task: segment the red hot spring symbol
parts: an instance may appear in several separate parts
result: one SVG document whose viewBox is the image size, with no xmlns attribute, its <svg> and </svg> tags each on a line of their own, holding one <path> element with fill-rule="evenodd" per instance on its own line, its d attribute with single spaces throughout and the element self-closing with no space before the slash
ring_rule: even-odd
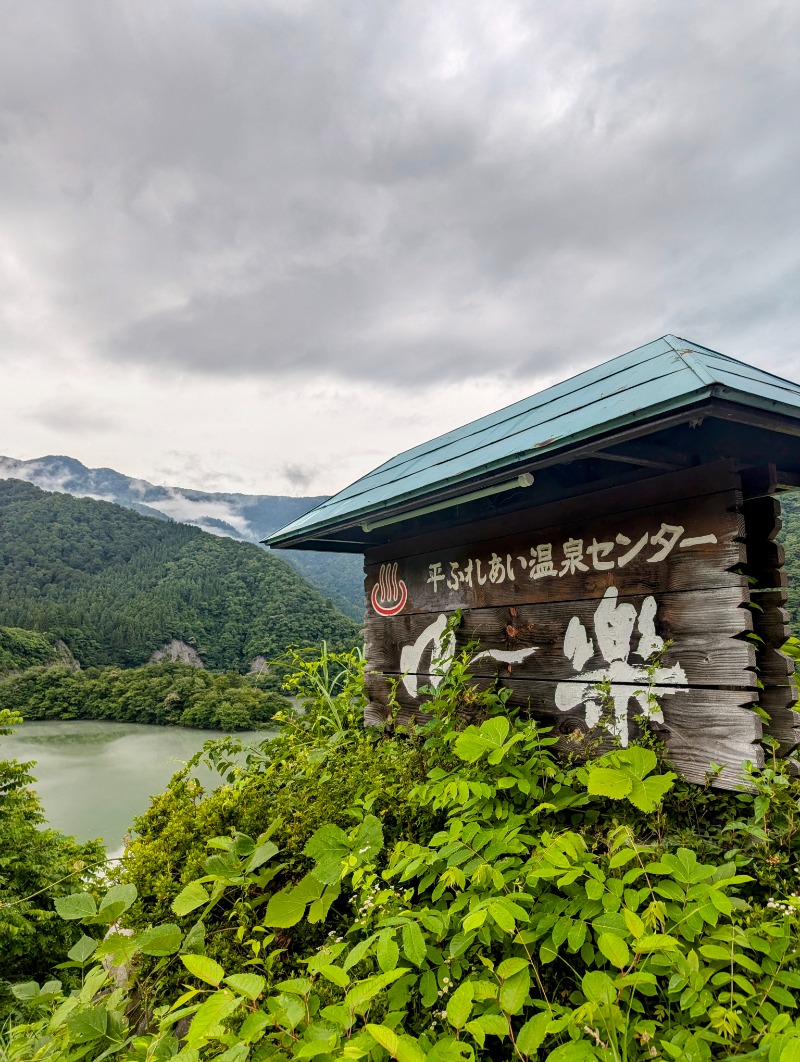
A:
<svg viewBox="0 0 800 1062">
<path fill-rule="evenodd" d="M 406 604 L 408 597 L 407 587 L 403 580 L 397 578 L 398 562 L 388 564 L 382 564 L 379 571 L 378 581 L 373 587 L 371 595 L 371 602 L 374 609 L 380 616 L 393 616 L 399 613 Z"/>
</svg>

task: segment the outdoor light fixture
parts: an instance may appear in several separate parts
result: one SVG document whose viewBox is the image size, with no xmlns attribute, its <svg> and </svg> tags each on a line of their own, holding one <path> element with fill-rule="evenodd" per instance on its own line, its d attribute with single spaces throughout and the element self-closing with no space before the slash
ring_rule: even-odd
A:
<svg viewBox="0 0 800 1062">
<path fill-rule="evenodd" d="M 367 521 L 361 525 L 363 532 L 369 533 L 377 529 L 456 506 L 513 489 L 530 487 L 534 481 L 534 476 L 529 473 L 522 473 L 513 479 L 505 482 L 470 492 L 436 503 L 406 511 L 383 519 Z"/>
</svg>

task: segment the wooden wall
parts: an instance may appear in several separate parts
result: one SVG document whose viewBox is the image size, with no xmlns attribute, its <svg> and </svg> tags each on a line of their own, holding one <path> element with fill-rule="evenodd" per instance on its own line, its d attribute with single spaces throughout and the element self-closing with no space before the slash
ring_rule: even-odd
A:
<svg viewBox="0 0 800 1062">
<path fill-rule="evenodd" d="M 369 666 L 367 723 L 379 724 L 388 720 L 389 680 L 396 680 L 402 721 L 424 713 L 423 685 L 437 682 L 441 659 L 470 640 L 480 643 L 473 670 L 481 684 L 498 680 L 512 689 L 511 701 L 553 727 L 565 747 L 578 749 L 588 734 L 625 743 L 638 732 L 634 718 L 648 707 L 642 691 L 652 682 L 661 710 L 650 722 L 663 738 L 677 767 L 688 779 L 704 782 L 713 763 L 723 767 L 714 783 L 729 788 L 740 784 L 742 761 L 763 764 L 762 728 L 774 734 L 785 752 L 799 739 L 790 664 L 778 649 L 786 638 L 785 584 L 780 547 L 773 541 L 779 526 L 778 507 L 768 485 L 746 497 L 741 479 L 730 463 L 720 462 L 648 481 L 454 529 L 451 534 L 400 540 L 366 555 L 366 649 Z M 441 634 L 455 609 L 463 610 L 462 623 L 442 649 Z M 600 702 L 595 687 L 607 675 L 614 705 Z M 655 650 L 659 663 L 648 675 L 647 661 Z"/>
</svg>

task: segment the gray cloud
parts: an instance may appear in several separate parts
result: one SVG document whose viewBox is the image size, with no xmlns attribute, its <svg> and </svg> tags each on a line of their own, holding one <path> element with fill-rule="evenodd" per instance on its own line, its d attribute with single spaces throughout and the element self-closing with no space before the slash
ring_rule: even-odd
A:
<svg viewBox="0 0 800 1062">
<path fill-rule="evenodd" d="M 293 491 L 297 491 L 303 494 L 308 493 L 312 483 L 320 478 L 320 470 L 317 466 L 298 463 L 285 463 L 281 469 L 282 475 Z"/>
<path fill-rule="evenodd" d="M 362 0 L 353 4 L 251 0 L 41 0 L 33 5 L 17 0 L 0 8 L 0 219 L 6 256 L 0 255 L 0 360 L 69 343 L 99 358 L 181 371 L 272 376 L 329 372 L 407 387 L 497 371 L 526 376 L 562 368 L 564 375 L 670 330 L 791 375 L 800 316 L 800 228 L 797 191 L 800 10 L 787 2 L 729 6 L 703 2 L 533 5 L 512 0 L 440 4 Z"/>
<path fill-rule="evenodd" d="M 56 432 L 62 432 L 69 436 L 85 434 L 111 432 L 115 427 L 115 420 L 103 411 L 86 408 L 75 402 L 46 404 L 30 412 L 31 419 Z"/>
</svg>

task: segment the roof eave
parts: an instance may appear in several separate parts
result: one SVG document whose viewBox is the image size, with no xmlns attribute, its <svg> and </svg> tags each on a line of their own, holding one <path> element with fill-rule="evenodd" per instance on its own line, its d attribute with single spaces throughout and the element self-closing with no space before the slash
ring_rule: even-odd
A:
<svg viewBox="0 0 800 1062">
<path fill-rule="evenodd" d="M 346 517 L 317 523 L 292 531 L 293 524 L 277 531 L 264 542 L 273 548 L 294 548 L 325 536 L 358 527 L 370 517 L 395 515 L 407 507 L 434 503 L 462 492 L 466 488 L 479 488 L 502 474 L 509 474 L 523 466 L 534 471 L 539 461 L 561 451 L 565 453 L 590 440 L 605 440 L 621 429 L 639 422 L 645 435 L 654 430 L 659 418 L 676 410 L 685 409 L 687 419 L 695 413 L 697 405 L 714 396 L 714 387 L 706 386 L 681 396 L 679 400 L 672 399 L 651 407 L 642 415 L 641 411 L 625 414 L 602 425 L 602 430 L 589 428 L 585 431 L 573 434 L 566 440 L 556 439 L 532 450 L 524 451 L 472 470 L 467 474 L 433 486 L 425 493 L 408 492 L 393 499 L 392 504 L 384 507 L 366 506 L 348 513 Z"/>
<path fill-rule="evenodd" d="M 800 408 L 722 384 L 714 382 L 649 408 L 644 416 L 640 410 L 626 414 L 602 425 L 601 430 L 591 428 L 574 434 L 567 440 L 553 440 L 535 449 L 521 452 L 484 465 L 463 475 L 434 485 L 425 493 L 407 492 L 392 499 L 392 503 L 383 507 L 367 505 L 349 512 L 346 517 L 334 518 L 293 530 L 291 524 L 270 536 L 265 542 L 274 549 L 312 547 L 312 542 L 325 540 L 332 546 L 335 540 L 328 538 L 359 526 L 369 518 L 399 515 L 406 509 L 438 502 L 457 495 L 468 489 L 479 488 L 506 475 L 523 470 L 535 471 L 537 466 L 559 454 L 564 455 L 590 441 L 611 445 L 611 439 L 623 429 L 637 424 L 641 426 L 641 435 L 647 435 L 661 426 L 665 416 L 679 412 L 682 420 L 691 419 L 712 400 L 724 401 L 740 407 L 755 409 L 795 422 L 800 435 Z"/>
</svg>

